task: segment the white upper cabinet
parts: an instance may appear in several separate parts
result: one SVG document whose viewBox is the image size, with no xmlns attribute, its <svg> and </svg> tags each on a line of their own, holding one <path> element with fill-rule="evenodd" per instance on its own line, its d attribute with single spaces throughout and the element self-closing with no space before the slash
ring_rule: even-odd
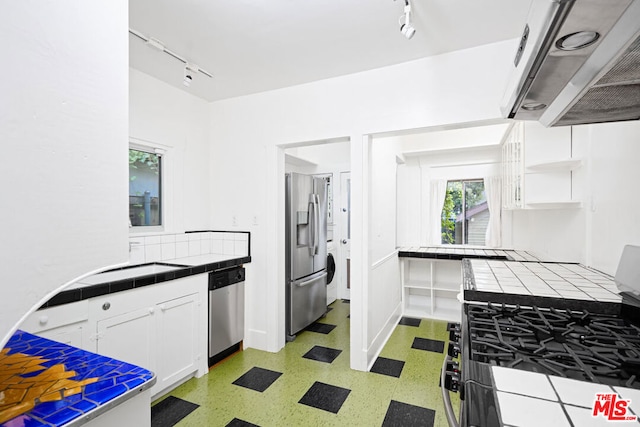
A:
<svg viewBox="0 0 640 427">
<path fill-rule="evenodd" d="M 546 128 L 535 121 L 515 124 L 503 147 L 503 207 L 507 209 L 523 208 L 527 209 L 580 207 L 580 201 L 575 198 L 573 192 L 573 170 L 581 166 L 581 159 L 573 158 L 572 139 L 572 127 L 564 127 Z"/>
</svg>

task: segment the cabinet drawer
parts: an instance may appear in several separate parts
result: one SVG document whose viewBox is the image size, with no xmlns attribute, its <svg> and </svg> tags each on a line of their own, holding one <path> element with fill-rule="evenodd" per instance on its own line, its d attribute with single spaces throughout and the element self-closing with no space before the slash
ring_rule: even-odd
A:
<svg viewBox="0 0 640 427">
<path fill-rule="evenodd" d="M 59 327 L 88 320 L 89 314 L 88 305 L 88 301 L 85 300 L 54 307 L 38 310 L 29 316 L 20 327 L 22 329 L 28 332 L 37 333 Z"/>
</svg>

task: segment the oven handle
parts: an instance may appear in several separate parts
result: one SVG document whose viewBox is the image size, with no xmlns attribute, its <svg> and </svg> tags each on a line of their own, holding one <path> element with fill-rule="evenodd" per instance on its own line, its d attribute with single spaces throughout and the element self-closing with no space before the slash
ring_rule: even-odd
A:
<svg viewBox="0 0 640 427">
<path fill-rule="evenodd" d="M 446 355 L 442 366 L 440 382 L 441 390 L 444 404 L 445 412 L 449 427 L 459 427 L 459 424 L 455 416 L 448 390 L 446 389 L 445 384 L 445 380 L 447 363 L 452 361 L 452 356 Z"/>
</svg>

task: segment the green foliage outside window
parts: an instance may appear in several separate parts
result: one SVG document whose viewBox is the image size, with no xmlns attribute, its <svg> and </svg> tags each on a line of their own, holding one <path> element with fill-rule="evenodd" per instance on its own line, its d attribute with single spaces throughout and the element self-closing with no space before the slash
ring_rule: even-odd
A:
<svg viewBox="0 0 640 427">
<path fill-rule="evenodd" d="M 441 232 L 443 244 L 456 244 L 456 218 L 468 209 L 478 204 L 483 202 L 485 198 L 483 181 L 449 181 L 447 184 L 447 189 L 441 217 Z M 461 244 L 466 242 L 457 242 Z"/>
</svg>

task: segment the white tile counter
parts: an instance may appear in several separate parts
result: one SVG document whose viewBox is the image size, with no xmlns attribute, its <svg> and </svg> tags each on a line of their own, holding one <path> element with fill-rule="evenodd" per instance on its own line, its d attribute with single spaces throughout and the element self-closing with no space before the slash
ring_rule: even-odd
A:
<svg viewBox="0 0 640 427">
<path fill-rule="evenodd" d="M 399 257 L 415 258 L 449 259 L 458 260 L 465 258 L 476 258 L 526 262 L 540 262 L 549 261 L 542 257 L 527 251 L 511 249 L 503 249 L 479 247 L 472 247 L 465 245 L 444 245 L 440 246 L 412 247 L 403 247 L 399 248 Z"/>
<path fill-rule="evenodd" d="M 640 390 L 592 383 L 509 368 L 492 366 L 491 370 L 494 382 L 502 425 L 524 427 L 533 426 L 586 426 L 637 425 L 637 421 L 609 421 L 602 412 L 594 416 L 593 411 L 598 394 L 616 394 L 618 399 L 630 400 L 625 416 L 636 417 L 640 412 Z"/>
<path fill-rule="evenodd" d="M 173 259 L 162 261 L 171 264 L 175 264 L 189 266 L 193 266 L 209 264 L 216 263 L 236 258 L 238 257 L 234 255 L 215 254 L 211 253 L 212 254 L 206 254 Z"/>
<path fill-rule="evenodd" d="M 465 273 L 465 299 L 467 299 L 467 291 L 543 297 L 590 301 L 618 303 L 622 300 L 615 283 L 612 277 L 577 264 L 522 262 L 509 262 L 493 260 L 472 259 L 465 261 L 466 266 L 472 270 Z"/>
</svg>

